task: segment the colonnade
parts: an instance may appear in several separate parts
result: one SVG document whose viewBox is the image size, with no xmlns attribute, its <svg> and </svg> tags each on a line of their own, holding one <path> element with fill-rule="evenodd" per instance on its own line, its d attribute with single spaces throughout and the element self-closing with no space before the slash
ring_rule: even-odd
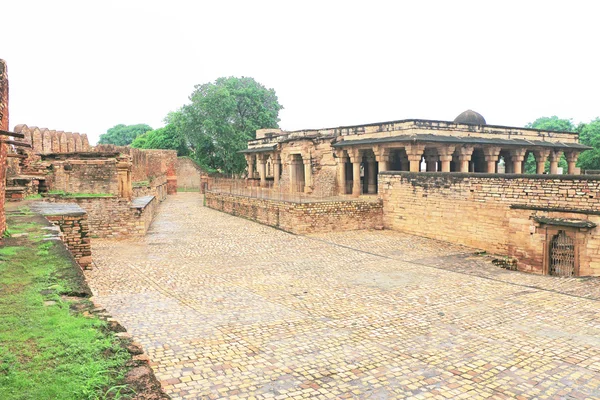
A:
<svg viewBox="0 0 600 400">
<path fill-rule="evenodd" d="M 419 142 L 407 144 L 393 143 L 382 145 L 369 145 L 354 146 L 349 143 L 334 150 L 336 163 L 339 194 L 351 194 L 357 196 L 364 192 L 373 194 L 377 192 L 377 173 L 391 170 L 419 172 L 423 161 L 426 163 L 425 172 L 478 172 L 497 173 L 499 160 L 504 158 L 506 173 L 519 174 L 523 173 L 526 158 L 530 153 L 534 155 L 536 162 L 536 174 L 544 174 L 546 161 L 550 162 L 550 174 L 558 174 L 558 162 L 563 154 L 563 150 L 552 148 L 485 145 L 462 145 Z M 260 179 L 260 187 L 268 187 L 266 165 L 270 157 L 273 168 L 273 186 L 279 187 L 282 168 L 281 153 L 276 151 L 245 153 L 248 169 L 248 177 L 254 177 L 256 165 Z M 312 167 L 310 155 L 296 154 L 288 154 L 287 162 L 291 186 L 290 190 L 310 193 L 312 184 Z M 568 174 L 576 174 L 576 163 L 580 150 L 564 151 L 568 166 Z M 352 189 L 347 191 L 346 184 L 351 173 Z M 361 168 L 364 173 L 364 190 L 361 186 Z M 350 163 L 352 168 L 346 168 Z"/>
</svg>

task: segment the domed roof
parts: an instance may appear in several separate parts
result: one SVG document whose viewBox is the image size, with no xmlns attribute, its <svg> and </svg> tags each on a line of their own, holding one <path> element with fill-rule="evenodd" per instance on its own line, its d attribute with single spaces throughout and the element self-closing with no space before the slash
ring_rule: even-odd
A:
<svg viewBox="0 0 600 400">
<path fill-rule="evenodd" d="M 459 115 L 454 119 L 454 123 L 466 124 L 471 125 L 486 125 L 486 121 L 482 115 L 474 111 L 469 109 L 469 110 L 465 111 Z"/>
</svg>

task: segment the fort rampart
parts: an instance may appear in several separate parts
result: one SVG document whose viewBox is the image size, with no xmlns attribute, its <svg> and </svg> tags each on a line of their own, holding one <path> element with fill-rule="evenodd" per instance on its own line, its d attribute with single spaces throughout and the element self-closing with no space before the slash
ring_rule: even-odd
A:
<svg viewBox="0 0 600 400">
<path fill-rule="evenodd" d="M 600 236 L 595 225 L 600 223 L 600 177 L 579 176 L 471 174 L 436 173 L 384 172 L 379 174 L 379 192 L 383 200 L 383 223 L 385 228 L 461 244 L 517 258 L 519 270 L 541 273 L 547 273 L 549 245 L 554 238 L 561 230 L 573 240 L 578 275 L 600 275 Z"/>
</svg>

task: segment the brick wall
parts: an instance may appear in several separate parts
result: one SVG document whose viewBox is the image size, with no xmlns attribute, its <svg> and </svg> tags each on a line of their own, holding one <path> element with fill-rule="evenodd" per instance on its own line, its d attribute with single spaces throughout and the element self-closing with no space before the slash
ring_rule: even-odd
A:
<svg viewBox="0 0 600 400">
<path fill-rule="evenodd" d="M 32 210 L 44 216 L 50 222 L 59 228 L 60 232 L 60 237 L 78 264 L 84 269 L 91 269 L 92 265 L 92 258 L 90 232 L 88 220 L 88 216 L 85 210 L 73 203 L 61 204 L 42 202 L 36 202 L 29 204 Z"/>
<path fill-rule="evenodd" d="M 202 181 L 202 177 L 207 175 L 193 160 L 187 157 L 178 157 L 176 165 L 177 183 L 178 187 L 186 189 L 199 189 Z"/>
<path fill-rule="evenodd" d="M 363 229 L 375 229 L 382 226 L 382 204 L 378 202 L 358 201 L 360 200 L 305 203 L 298 203 L 268 200 L 210 192 L 205 194 L 205 203 L 208 207 L 234 215 L 239 216 L 293 233 L 302 234 Z"/>
<path fill-rule="evenodd" d="M 61 238 L 77 263 L 84 269 L 91 269 L 92 265 L 92 257 L 88 219 L 87 214 L 83 213 L 79 215 L 45 215 L 46 219 L 60 228 L 62 234 Z"/>
<path fill-rule="evenodd" d="M 106 238 L 115 238 L 131 236 L 143 236 L 148 229 L 157 210 L 157 201 L 155 197 L 147 204 L 143 206 L 136 206 L 131 202 L 124 198 L 112 197 L 82 197 L 72 198 L 50 195 L 44 199 L 49 202 L 62 203 L 75 203 L 87 212 L 90 232 L 93 237 Z"/>
<path fill-rule="evenodd" d="M 143 181 L 151 181 L 159 177 L 163 177 L 170 181 L 168 185 L 168 194 L 175 194 L 177 191 L 177 177 L 176 173 L 177 153 L 175 150 L 165 150 L 143 149 L 128 148 L 129 153 L 132 158 L 133 167 L 132 168 L 132 182 Z"/>
<path fill-rule="evenodd" d="M 8 98 L 8 87 L 7 68 L 4 60 L 0 59 L 0 130 L 9 131 Z M 4 207 L 5 199 L 6 172 L 7 162 L 7 146 L 0 142 L 0 238 L 6 229 L 6 219 Z"/>
<path fill-rule="evenodd" d="M 76 159 L 60 160 L 53 160 L 51 169 L 53 173 L 48 183 L 50 190 L 54 190 L 63 191 L 69 193 L 103 193 L 117 195 L 119 194 L 119 189 L 118 174 L 116 166 L 117 162 L 116 158 L 109 158 L 107 159 L 102 159 L 80 160 Z"/>
<path fill-rule="evenodd" d="M 542 176 L 479 174 L 384 172 L 379 175 L 379 192 L 383 200 L 383 223 L 386 228 L 470 246 L 492 252 L 517 258 L 519 270 L 542 273 L 548 240 L 554 228 L 536 223 L 534 217 L 542 217 L 583 220 L 600 224 L 600 177 L 580 176 Z M 594 228 L 588 231 L 579 231 L 572 233 L 578 242 L 579 275 L 600 275 L 600 228 Z"/>
</svg>

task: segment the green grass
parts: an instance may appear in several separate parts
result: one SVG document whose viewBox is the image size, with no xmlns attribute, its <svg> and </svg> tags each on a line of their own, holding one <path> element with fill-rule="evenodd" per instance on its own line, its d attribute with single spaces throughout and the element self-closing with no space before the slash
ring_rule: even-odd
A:
<svg viewBox="0 0 600 400">
<path fill-rule="evenodd" d="M 62 191 L 49 191 L 48 194 L 55 195 L 60 195 L 61 197 L 68 198 L 94 197 L 114 197 L 116 196 L 111 194 L 105 193 L 70 193 Z"/>
<path fill-rule="evenodd" d="M 192 188 L 178 187 L 177 190 L 179 192 L 198 192 L 201 190 L 198 188 Z"/>
<path fill-rule="evenodd" d="M 38 193 L 39 194 L 32 194 L 25 197 L 25 200 L 42 199 L 42 195 Z"/>
<path fill-rule="evenodd" d="M 11 231 L 28 232 L 28 236 L 13 239 L 0 249 L 0 400 L 23 399 L 103 399 L 112 386 L 112 397 L 118 397 L 118 383 L 125 371 L 125 364 L 129 357 L 128 353 L 119 345 L 117 339 L 106 328 L 106 323 L 95 317 L 88 318 L 77 312 L 70 311 L 70 302 L 62 299 L 61 295 L 80 291 L 80 278 L 70 260 L 65 257 L 60 243 L 44 240 L 39 225 L 22 217 L 12 219 L 26 219 L 16 224 L 12 221 Z M 43 305 L 48 300 L 55 301 L 53 305 Z"/>
<path fill-rule="evenodd" d="M 149 181 L 138 181 L 136 182 L 132 182 L 132 186 L 135 187 L 146 187 L 150 185 Z"/>
</svg>

